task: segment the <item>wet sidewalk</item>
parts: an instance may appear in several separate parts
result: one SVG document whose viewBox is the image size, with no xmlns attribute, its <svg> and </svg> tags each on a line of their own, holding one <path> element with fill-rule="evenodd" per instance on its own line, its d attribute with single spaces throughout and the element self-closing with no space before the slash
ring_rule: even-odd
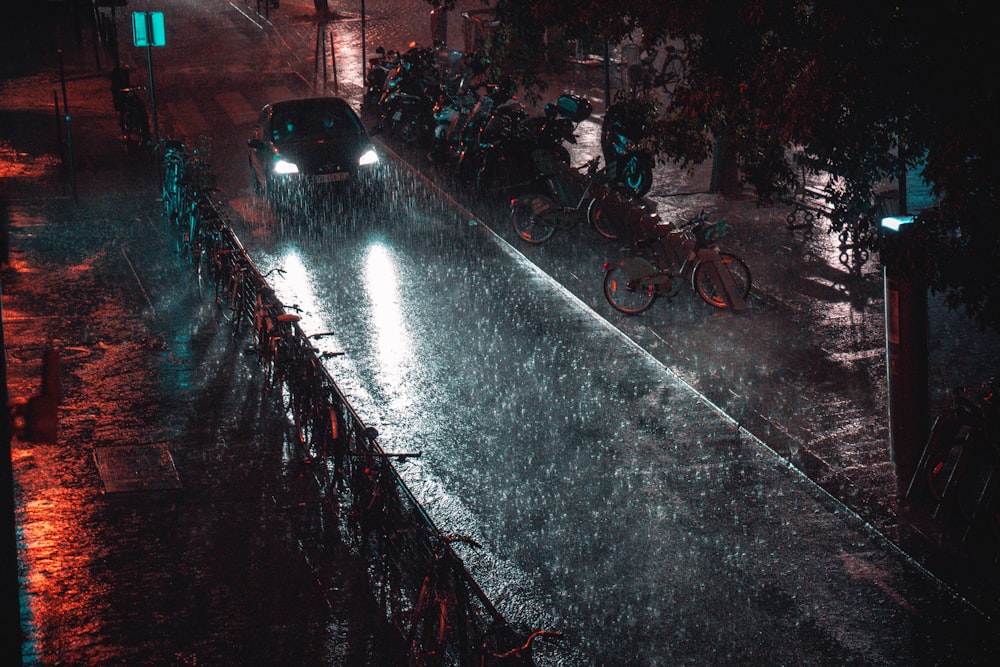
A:
<svg viewBox="0 0 1000 667">
<path fill-rule="evenodd" d="M 67 53 L 66 87 L 75 149 L 76 196 L 67 167 L 60 163 L 50 94 L 59 86 L 57 71 L 47 67 L 0 83 L 0 212 L 10 252 L 0 274 L 9 394 L 15 402 L 39 394 L 44 353 L 59 351 L 62 382 L 58 444 L 12 443 L 20 555 L 24 665 L 199 665 L 203 664 L 398 665 L 404 660 L 400 640 L 368 590 L 364 566 L 340 540 L 334 507 L 322 494 L 309 470 L 285 448 L 286 419 L 261 395 L 255 358 L 216 321 L 215 306 L 199 295 L 171 247 L 161 221 L 156 162 L 147 152 L 123 152 L 104 75 L 74 64 L 87 61 Z"/>
</svg>

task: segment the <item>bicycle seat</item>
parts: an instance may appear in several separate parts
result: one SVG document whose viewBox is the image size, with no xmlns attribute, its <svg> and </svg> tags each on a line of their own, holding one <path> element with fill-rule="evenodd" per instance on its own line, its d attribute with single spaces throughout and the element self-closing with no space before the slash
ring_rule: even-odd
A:
<svg viewBox="0 0 1000 667">
<path fill-rule="evenodd" d="M 290 313 L 283 313 L 277 316 L 277 321 L 280 323 L 298 322 L 301 319 L 299 315 Z"/>
</svg>

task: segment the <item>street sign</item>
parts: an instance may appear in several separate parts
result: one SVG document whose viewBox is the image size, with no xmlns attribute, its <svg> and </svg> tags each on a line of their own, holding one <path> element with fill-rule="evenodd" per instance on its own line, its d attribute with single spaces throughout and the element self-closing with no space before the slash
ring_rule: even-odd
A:
<svg viewBox="0 0 1000 667">
<path fill-rule="evenodd" d="M 135 47 L 166 46 L 164 16 L 162 12 L 133 12 L 132 17 L 134 43 Z"/>
</svg>

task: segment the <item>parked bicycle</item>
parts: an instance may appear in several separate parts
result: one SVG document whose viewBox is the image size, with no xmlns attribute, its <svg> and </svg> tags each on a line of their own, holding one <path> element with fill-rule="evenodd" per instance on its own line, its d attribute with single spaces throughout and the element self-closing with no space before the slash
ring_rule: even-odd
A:
<svg viewBox="0 0 1000 667">
<path fill-rule="evenodd" d="M 661 49 L 640 57 L 638 62 L 629 66 L 627 70 L 627 78 L 630 90 L 634 94 L 643 91 L 649 91 L 659 87 L 666 96 L 669 103 L 677 86 L 687 75 L 687 63 L 682 53 L 673 46 L 667 45 Z"/>
<path fill-rule="evenodd" d="M 149 119 L 145 104 L 139 94 L 143 88 L 131 85 L 130 79 L 131 73 L 127 67 L 116 67 L 111 74 L 111 92 L 114 109 L 118 113 L 121 136 L 123 143 L 127 145 L 134 138 L 142 146 L 147 147 L 151 145 L 149 128 Z"/>
<path fill-rule="evenodd" d="M 730 253 L 718 251 L 717 244 L 726 231 L 724 219 L 710 225 L 703 211 L 679 226 L 659 225 L 650 238 L 641 239 L 635 243 L 637 253 L 605 264 L 604 293 L 609 303 L 618 311 L 628 314 L 637 314 L 646 310 L 660 297 L 672 298 L 680 291 L 683 280 L 689 279 L 693 290 L 707 303 L 718 308 L 727 308 L 742 303 L 749 295 L 752 283 L 750 270 L 743 260 Z"/>
<path fill-rule="evenodd" d="M 151 143 L 148 113 L 144 102 L 139 94 L 141 87 L 134 87 L 121 89 L 123 110 L 119 112 L 119 120 L 121 137 L 124 145 L 134 140 L 141 147 L 148 147 Z"/>
<path fill-rule="evenodd" d="M 462 542 L 478 548 L 482 546 L 472 538 L 455 535 L 439 535 L 432 538 L 433 542 L 427 573 L 424 577 L 411 612 L 407 641 L 409 645 L 408 664 L 414 666 L 451 664 L 445 659 L 449 649 L 468 643 L 469 638 L 464 635 L 465 625 L 462 620 L 468 613 L 466 596 L 462 594 L 463 588 L 461 562 L 450 546 L 455 542 Z"/>
<path fill-rule="evenodd" d="M 296 350 L 298 346 L 298 323 L 300 319 L 299 314 L 286 312 L 280 307 L 272 290 L 266 287 L 257 290 L 254 310 L 253 349 L 264 372 L 262 390 L 265 395 L 277 395 L 281 397 L 283 385 L 296 361 Z M 295 309 L 294 305 L 287 308 Z"/>
<path fill-rule="evenodd" d="M 936 418 L 915 475 L 907 494 L 908 498 L 915 493 L 921 478 L 933 502 L 937 505 L 935 515 L 946 512 L 959 519 L 968 529 L 987 528 L 993 541 L 1000 540 L 1000 479 L 997 474 L 1000 463 L 1000 399 L 997 395 L 996 380 L 991 380 L 979 386 L 955 388 L 952 393 L 952 404 Z"/>
<path fill-rule="evenodd" d="M 552 164 L 552 157 L 547 154 L 542 155 L 537 152 L 533 156 L 550 194 L 529 193 L 521 196 L 511 201 L 511 222 L 519 237 L 528 243 L 539 244 L 551 238 L 557 229 L 569 230 L 576 226 L 585 217 L 598 234 L 608 239 L 615 239 L 617 235 L 602 209 L 601 200 L 606 190 L 593 195 L 595 186 L 603 190 L 607 181 L 605 171 L 598 168 L 600 157 L 595 157 L 575 170 L 580 171 L 586 170 L 586 179 L 581 192 L 577 195 L 571 193 L 571 189 L 578 186 L 565 177 L 566 165 Z"/>
<path fill-rule="evenodd" d="M 253 321 L 253 312 L 256 294 L 251 279 L 252 270 L 244 251 L 235 251 L 229 248 L 221 248 L 213 253 L 211 267 L 217 309 L 223 320 L 230 324 L 234 338 L 242 333 L 243 325 Z"/>
<path fill-rule="evenodd" d="M 180 141 L 169 140 L 162 143 L 163 150 L 162 165 L 162 191 L 161 198 L 164 216 L 169 220 L 174 220 L 180 211 L 184 195 L 182 180 L 185 172 L 188 158 L 185 145 Z"/>
</svg>

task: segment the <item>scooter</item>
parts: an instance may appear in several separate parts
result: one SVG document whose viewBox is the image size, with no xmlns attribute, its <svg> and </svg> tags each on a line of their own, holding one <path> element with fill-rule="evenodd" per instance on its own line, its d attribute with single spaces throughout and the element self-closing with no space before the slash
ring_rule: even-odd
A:
<svg viewBox="0 0 1000 667">
<path fill-rule="evenodd" d="M 570 164 L 570 154 L 565 144 L 576 144 L 575 128 L 578 124 L 590 116 L 592 109 L 590 102 L 584 97 L 565 93 L 554 103 L 546 104 L 542 115 L 529 117 L 524 113 L 496 113 L 481 133 L 475 184 L 477 188 L 525 185 L 537 180 L 540 175 L 533 157 L 539 151 L 566 165 Z"/>
<path fill-rule="evenodd" d="M 625 105 L 619 103 L 609 106 L 602 123 L 601 134 L 602 152 L 613 184 L 639 198 L 648 193 L 652 185 L 653 169 L 653 158 L 648 151 L 643 150 L 638 146 L 646 136 L 645 120 L 637 114 L 629 111 Z"/>
<path fill-rule="evenodd" d="M 389 75 L 399 65 L 399 53 L 393 50 L 386 51 L 383 47 L 379 46 L 376 50 L 377 56 L 369 59 L 369 67 L 365 77 L 366 88 L 362 104 L 366 107 L 371 107 L 377 104 L 381 98 L 384 91 L 386 81 Z"/>
</svg>

